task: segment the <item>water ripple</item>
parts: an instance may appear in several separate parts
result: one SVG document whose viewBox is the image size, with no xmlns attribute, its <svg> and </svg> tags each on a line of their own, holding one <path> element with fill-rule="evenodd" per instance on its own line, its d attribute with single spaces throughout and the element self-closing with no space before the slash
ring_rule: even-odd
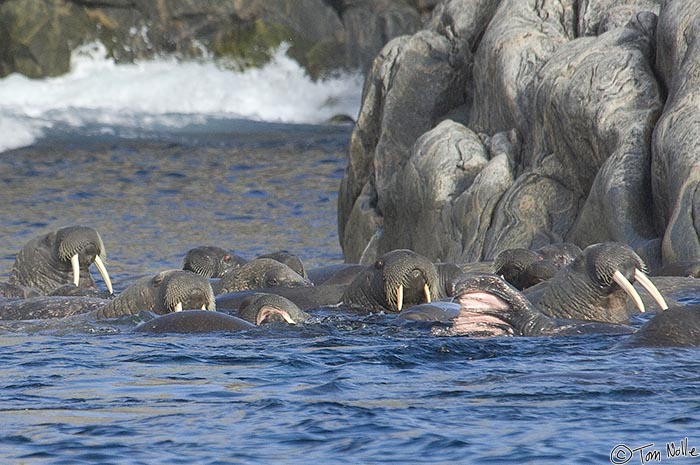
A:
<svg viewBox="0 0 700 465">
<path fill-rule="evenodd" d="M 697 349 L 625 349 L 618 346 L 619 337 L 595 335 L 577 337 L 476 339 L 434 336 L 428 326 L 400 324 L 392 315 L 373 315 L 348 319 L 329 312 L 316 314 L 309 325 L 236 334 L 144 335 L 130 332 L 141 317 L 116 322 L 73 325 L 62 321 L 0 323 L 0 395 L 0 455 L 5 463 L 164 465 L 181 464 L 380 464 L 608 463 L 611 448 L 622 443 L 635 447 L 654 442 L 659 448 L 688 436 L 692 446 L 698 446 L 700 380 Z M 102 233 L 116 290 L 121 290 L 139 276 L 180 266 L 184 252 L 195 245 L 212 244 L 228 247 L 249 258 L 273 250 L 287 249 L 300 254 L 310 266 L 341 262 L 335 210 L 338 182 L 344 171 L 348 131 L 294 127 L 283 134 L 244 134 L 196 135 L 203 143 L 191 144 L 181 141 L 80 139 L 19 150 L 0 159 L 3 194 L 0 211 L 4 234 L 0 247 L 0 265 L 8 272 L 18 248 L 36 233 L 76 222 L 92 224 Z"/>
</svg>

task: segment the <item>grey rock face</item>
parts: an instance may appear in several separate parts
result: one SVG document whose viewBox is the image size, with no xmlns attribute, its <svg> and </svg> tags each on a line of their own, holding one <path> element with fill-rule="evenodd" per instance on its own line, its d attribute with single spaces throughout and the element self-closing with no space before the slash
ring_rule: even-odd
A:
<svg viewBox="0 0 700 465">
<path fill-rule="evenodd" d="M 470 186 L 489 160 L 487 151 L 478 135 L 462 125 L 446 119 L 430 131 L 425 133 L 415 142 L 408 162 L 397 172 L 397 176 L 402 182 L 396 184 L 396 189 L 388 193 L 394 214 L 385 217 L 385 240 L 396 237 L 391 243 L 397 245 L 403 242 L 416 245 L 414 249 L 417 253 L 441 258 L 461 252 L 457 238 L 452 236 L 451 205 L 453 200 Z M 390 230 L 396 233 L 391 235 L 387 234 Z M 430 236 L 425 236 L 429 230 Z"/>
<path fill-rule="evenodd" d="M 456 236 L 460 237 L 461 255 L 454 257 L 445 257 L 442 261 L 453 261 L 460 263 L 481 261 L 493 255 L 487 246 L 487 240 L 491 226 L 491 221 L 497 206 L 502 197 L 513 184 L 515 176 L 512 149 L 520 149 L 519 145 L 515 144 L 507 146 L 509 150 L 494 150 L 493 143 L 491 147 L 490 161 L 477 176 L 471 186 L 454 201 L 451 218 L 456 230 Z M 498 133 L 492 140 L 502 137 L 506 137 L 505 133 Z"/>
<path fill-rule="evenodd" d="M 697 12 L 700 4 L 697 0 L 679 1 L 664 0 L 659 14 L 656 41 L 656 66 L 664 84 L 670 89 L 673 77 L 677 75 L 681 64 L 686 53 L 689 41 L 694 40 L 694 35 L 690 29 L 697 20 Z"/>
<path fill-rule="evenodd" d="M 574 37 L 574 0 L 539 2 L 516 0 L 503 0 L 499 5 L 474 54 L 474 101 L 469 126 L 475 130 L 492 134 L 496 132 L 509 130 L 514 127 L 523 129 L 526 120 L 525 109 L 529 105 L 527 88 L 535 74 L 559 46 L 563 45 Z"/>
<path fill-rule="evenodd" d="M 340 189 L 338 219 L 340 238 L 353 237 L 342 241 L 345 257 L 357 262 L 366 246 L 350 247 L 351 243 L 359 242 L 366 245 L 376 235 L 381 248 L 380 230 L 367 228 L 367 224 L 373 222 L 380 228 L 382 223 L 371 216 L 357 212 L 357 202 L 372 205 L 373 210 L 383 212 L 382 216 L 392 215 L 393 206 L 387 192 L 403 181 L 396 175 L 406 162 L 412 146 L 420 135 L 434 126 L 450 110 L 460 105 L 464 100 L 465 79 L 469 60 L 469 50 L 435 32 L 424 30 L 412 36 L 402 36 L 389 42 L 375 60 L 365 83 L 363 105 L 351 139 L 349 163 Z M 350 216 L 366 218 L 362 223 L 349 220 Z"/>
<path fill-rule="evenodd" d="M 597 242 L 620 240 L 638 245 L 657 237 L 647 212 L 651 203 L 649 176 L 650 156 L 648 141 L 662 105 L 661 95 L 650 66 L 655 20 L 653 13 L 636 17 L 625 28 L 617 28 L 594 38 L 578 38 L 561 47 L 542 68 L 535 79 L 536 85 L 532 90 L 532 116 L 529 120 L 530 149 L 523 154 L 523 163 L 552 181 L 552 195 L 540 197 L 539 208 L 545 207 L 547 214 L 537 228 L 552 237 L 551 243 L 562 239 L 584 246 Z M 528 217 L 527 211 L 518 216 L 525 222 Z M 560 201 L 565 194 L 571 203 Z"/>
<path fill-rule="evenodd" d="M 556 242 L 571 242 L 583 247 L 596 242 L 615 241 L 629 243 L 652 269 L 673 261 L 700 259 L 699 218 L 697 131 L 700 102 L 700 49 L 698 43 L 700 1 L 594 0 L 540 2 L 513 0 L 493 2 L 456 0 L 440 2 L 423 32 L 394 41 L 381 52 L 366 82 L 362 111 L 352 137 L 348 169 L 340 187 L 339 225 L 346 261 L 369 260 L 392 248 L 411 248 L 434 260 L 462 262 L 489 259 L 506 248 L 533 248 Z M 420 40 L 428 38 L 453 45 L 453 53 L 446 53 L 427 76 L 425 54 L 410 55 Z M 460 97 L 442 84 L 450 81 L 464 85 Z M 412 86 L 396 86 L 397 76 Z M 445 63 L 453 65 L 454 75 L 446 73 Z"/>
<path fill-rule="evenodd" d="M 422 31 L 412 36 L 404 36 L 393 40 L 385 47 L 375 61 L 365 83 L 363 107 L 358 118 L 358 125 L 351 138 L 350 159 L 342 184 L 339 199 L 339 226 L 340 236 L 355 235 L 364 228 L 347 220 L 365 186 L 369 183 L 363 199 L 374 197 L 380 201 L 376 208 L 385 212 L 392 207 L 383 203 L 389 199 L 383 194 L 391 185 L 401 182 L 396 176 L 397 171 L 405 164 L 408 153 L 416 139 L 436 123 L 437 118 L 462 101 L 464 82 L 462 78 L 466 64 L 459 49 L 444 37 L 429 31 Z M 345 250 L 345 254 L 357 261 L 361 256 L 362 250 Z M 412 91 L 427 82 L 431 90 L 427 92 Z M 374 181 L 370 180 L 370 168 L 374 171 Z"/>
<path fill-rule="evenodd" d="M 476 44 L 489 23 L 499 4 L 499 1 L 489 0 L 449 0 L 437 4 L 428 23 L 428 28 L 448 37 L 451 35 L 464 41 L 471 46 Z"/>
<path fill-rule="evenodd" d="M 652 187 L 654 194 L 654 209 L 658 228 L 664 231 L 662 253 L 664 263 L 694 260 L 700 259 L 700 223 L 697 218 L 700 201 L 700 154 L 697 149 L 700 143 L 700 136 L 697 129 L 700 122 L 700 57 L 700 25 L 696 18 L 692 23 L 676 20 L 666 20 L 665 16 L 677 12 L 672 8 L 668 10 L 662 8 L 659 25 L 678 29 L 660 31 L 659 37 L 676 37 L 676 60 L 660 64 L 662 74 L 669 84 L 669 93 L 663 113 L 654 130 L 653 136 Z M 693 2 L 697 8 L 699 2 Z"/>
<path fill-rule="evenodd" d="M 658 15 L 661 2 L 660 0 L 580 0 L 579 7 L 577 27 L 578 35 L 583 36 L 598 35 L 612 29 L 625 26 L 629 20 L 641 12 L 647 11 Z"/>
</svg>

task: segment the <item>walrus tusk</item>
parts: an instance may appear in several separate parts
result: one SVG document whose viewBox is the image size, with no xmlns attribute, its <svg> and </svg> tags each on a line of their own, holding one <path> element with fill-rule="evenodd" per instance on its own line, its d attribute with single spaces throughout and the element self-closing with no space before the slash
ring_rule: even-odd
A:
<svg viewBox="0 0 700 465">
<path fill-rule="evenodd" d="M 73 273 L 73 282 L 77 288 L 78 285 L 79 287 L 80 274 L 79 263 L 79 259 L 78 254 L 74 254 L 71 258 L 72 269 Z"/>
<path fill-rule="evenodd" d="M 650 295 L 651 295 L 661 308 L 663 310 L 667 310 L 668 306 L 665 300 L 659 291 L 653 283 L 641 270 L 635 268 L 635 279 L 639 282 L 641 286 L 645 288 Z"/>
<path fill-rule="evenodd" d="M 404 286 L 400 284 L 397 290 L 397 308 L 399 312 L 402 310 L 403 302 Z"/>
<path fill-rule="evenodd" d="M 618 270 L 616 270 L 613 275 L 613 279 L 634 301 L 636 305 L 640 312 L 645 312 L 644 304 L 641 298 L 638 293 L 634 288 L 627 278 Z"/>
<path fill-rule="evenodd" d="M 206 305 L 207 304 L 203 304 L 201 308 L 201 310 L 207 310 Z"/>
<path fill-rule="evenodd" d="M 179 312 L 183 311 L 183 306 L 182 302 L 178 302 L 175 306 L 173 311 L 175 312 Z"/>
<path fill-rule="evenodd" d="M 113 289 L 111 281 L 105 266 L 99 255 L 95 256 L 95 260 L 94 262 L 107 287 L 110 294 L 113 294 Z"/>
<path fill-rule="evenodd" d="M 431 303 L 431 295 L 429 287 L 427 283 L 425 284 L 424 285 L 424 290 L 425 298 L 427 303 Z"/>
</svg>

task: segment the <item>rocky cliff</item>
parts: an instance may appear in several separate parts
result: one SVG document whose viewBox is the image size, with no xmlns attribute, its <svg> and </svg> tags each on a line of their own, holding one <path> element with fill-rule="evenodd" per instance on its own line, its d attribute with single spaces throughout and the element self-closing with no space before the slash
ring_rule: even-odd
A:
<svg viewBox="0 0 700 465">
<path fill-rule="evenodd" d="M 316 77 L 341 69 L 368 69 L 373 58 L 386 42 L 396 36 L 413 33 L 421 27 L 422 18 L 430 12 L 436 2 L 428 0 L 212 0 L 206 1 L 180 0 L 4 0 L 0 4 L 0 77 L 16 72 L 32 77 L 56 76 L 68 72 L 71 50 L 82 44 L 96 40 L 102 41 L 115 61 L 126 62 L 167 54 L 183 58 L 196 58 L 209 53 L 217 58 L 230 60 L 230 65 L 240 67 L 259 66 L 269 60 L 274 50 L 284 41 L 291 45 L 287 53 L 307 69 L 310 75 Z"/>
<path fill-rule="evenodd" d="M 368 262 L 389 249 L 410 248 L 437 261 L 465 262 L 493 258 L 500 250 L 513 247 L 535 247 L 568 240 L 582 247 L 594 242 L 619 241 L 632 245 L 652 267 L 678 260 L 700 260 L 699 217 L 700 154 L 699 148 L 700 95 L 699 0 L 553 0 L 446 0 L 437 5 L 423 30 L 391 40 L 378 54 L 366 79 L 362 107 L 351 141 L 348 165 L 339 192 L 338 227 L 346 260 Z"/>
</svg>

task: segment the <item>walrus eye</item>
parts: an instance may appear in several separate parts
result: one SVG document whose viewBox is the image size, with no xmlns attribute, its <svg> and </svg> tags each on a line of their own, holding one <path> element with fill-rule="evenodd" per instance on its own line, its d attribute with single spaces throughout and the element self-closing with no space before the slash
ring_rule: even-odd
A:
<svg viewBox="0 0 700 465">
<path fill-rule="evenodd" d="M 165 277 L 164 277 L 163 273 L 160 273 L 153 277 L 151 281 L 154 287 L 159 287 L 163 282 Z"/>
<path fill-rule="evenodd" d="M 277 279 L 275 278 L 273 278 L 268 281 L 268 287 L 275 287 L 279 285 L 279 283 Z"/>
<path fill-rule="evenodd" d="M 382 269 L 384 265 L 384 264 L 383 260 L 379 259 L 377 259 L 374 265 L 376 269 Z"/>
</svg>

